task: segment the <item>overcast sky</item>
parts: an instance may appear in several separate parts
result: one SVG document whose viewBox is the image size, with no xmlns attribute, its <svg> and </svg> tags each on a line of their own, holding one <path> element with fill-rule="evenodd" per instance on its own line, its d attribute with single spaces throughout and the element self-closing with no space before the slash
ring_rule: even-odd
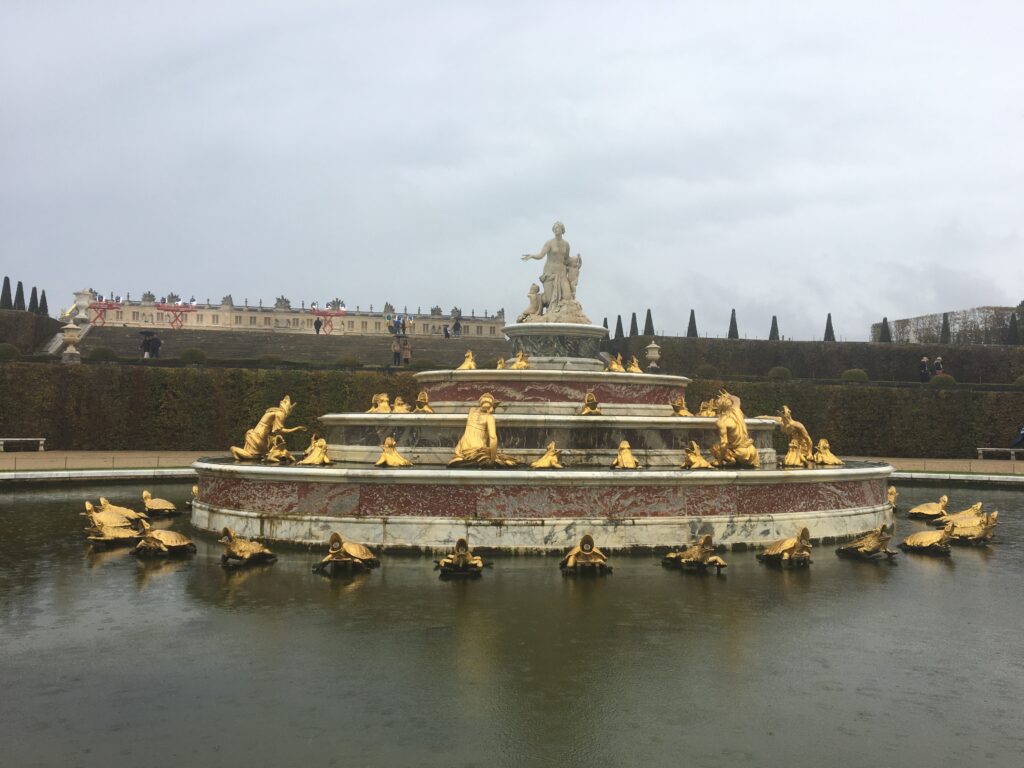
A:
<svg viewBox="0 0 1024 768">
<path fill-rule="evenodd" d="M 839 338 L 866 339 L 871 321 L 988 304 L 1011 305 L 1024 300 L 1024 3 L 1014 2 L 545 2 L 404 2 L 0 0 L 0 273 L 46 289 L 51 311 L 67 305 L 74 289 L 164 294 L 270 302 L 282 292 L 296 304 L 340 296 L 352 307 L 399 305 L 521 312 L 541 264 L 518 259 L 543 245 L 556 218 L 584 262 L 577 295 L 593 322 L 651 308 L 659 332 L 683 333 L 692 307 L 702 334 L 724 335 L 735 306 L 741 335 L 765 338 L 775 313 L 784 336 L 819 339 L 830 311 Z"/>
</svg>

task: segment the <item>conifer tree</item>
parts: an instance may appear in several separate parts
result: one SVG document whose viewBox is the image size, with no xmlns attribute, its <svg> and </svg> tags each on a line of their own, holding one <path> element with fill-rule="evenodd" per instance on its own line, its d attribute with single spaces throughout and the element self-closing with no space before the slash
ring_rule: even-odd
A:
<svg viewBox="0 0 1024 768">
<path fill-rule="evenodd" d="M 887 317 L 884 317 L 880 329 L 878 341 L 882 343 L 892 343 L 892 338 L 890 328 L 888 322 Z"/>
<path fill-rule="evenodd" d="M 827 318 L 824 336 L 824 341 L 829 342 L 834 342 L 836 341 L 832 322 L 831 313 L 828 313 Z"/>
<path fill-rule="evenodd" d="M 13 305 L 11 291 L 10 280 L 8 276 L 5 276 L 3 281 L 2 292 L 0 292 L 0 309 L 12 309 Z"/>
<path fill-rule="evenodd" d="M 631 316 L 630 327 L 630 337 L 635 337 L 639 335 L 636 313 L 634 311 Z"/>
<path fill-rule="evenodd" d="M 43 316 L 47 316 L 49 315 L 45 289 L 41 291 L 38 313 Z"/>
<path fill-rule="evenodd" d="M 940 335 L 940 344 L 947 345 L 951 343 L 951 334 L 948 313 L 943 313 L 942 325 Z"/>
<path fill-rule="evenodd" d="M 1006 341 L 1007 345 L 1021 345 L 1021 340 L 1018 325 L 1017 313 L 1013 312 L 1010 317 Z"/>
<path fill-rule="evenodd" d="M 728 334 L 728 339 L 739 339 L 738 330 L 736 316 L 736 312 L 734 307 L 731 312 L 731 316 Z"/>
<path fill-rule="evenodd" d="M 653 337 L 655 333 L 651 311 L 648 307 L 646 314 L 643 335 L 646 336 Z"/>
<path fill-rule="evenodd" d="M 773 314 L 772 321 L 769 336 L 769 341 L 778 341 L 780 338 L 778 325 L 777 321 L 777 317 Z"/>
<path fill-rule="evenodd" d="M 699 336 L 695 318 L 695 313 L 693 309 L 691 309 L 690 313 L 688 326 L 686 336 L 689 338 L 696 338 Z"/>
<path fill-rule="evenodd" d="M 607 330 L 609 329 L 607 316 L 606 318 L 605 316 L 602 323 L 603 327 Z"/>
<path fill-rule="evenodd" d="M 38 303 L 37 290 L 34 285 L 31 290 L 29 303 L 28 306 L 28 311 L 34 314 L 38 314 Z"/>
<path fill-rule="evenodd" d="M 23 286 L 21 281 L 18 281 L 15 293 L 13 309 L 22 311 L 26 310 Z"/>
<path fill-rule="evenodd" d="M 621 315 L 618 315 L 616 324 L 615 333 L 614 337 L 616 341 L 623 339 L 624 335 L 623 330 Z"/>
</svg>

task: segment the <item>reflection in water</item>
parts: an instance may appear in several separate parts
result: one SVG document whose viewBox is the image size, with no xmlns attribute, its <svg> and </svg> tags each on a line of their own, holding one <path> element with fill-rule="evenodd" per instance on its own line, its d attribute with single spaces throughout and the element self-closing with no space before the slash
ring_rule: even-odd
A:
<svg viewBox="0 0 1024 768">
<path fill-rule="evenodd" d="M 750 552 L 729 554 L 727 572 L 698 574 L 664 570 L 656 557 L 614 556 L 615 574 L 597 579 L 562 578 L 556 557 L 499 556 L 480 580 L 439 581 L 430 557 L 385 556 L 380 570 L 331 580 L 310 573 L 323 552 L 277 546 L 278 564 L 239 570 L 222 569 L 216 537 L 192 531 L 185 520 L 165 522 L 193 537 L 199 551 L 186 560 L 137 561 L 126 548 L 93 553 L 83 544 L 81 500 L 106 495 L 116 504 L 137 505 L 137 489 L 112 487 L 0 495 L 0 646 L 3 650 L 0 738 L 9 764 L 154 765 L 319 764 L 338 742 L 368 765 L 665 765 L 685 754 L 690 764 L 761 765 L 763 754 L 785 752 L 787 767 L 831 765 L 836 754 L 863 755 L 872 765 L 1013 765 L 1024 746 L 1018 723 L 1024 718 L 1024 673 L 1015 645 L 1024 630 L 1018 603 L 1024 568 L 1024 493 L 950 490 L 951 505 L 967 506 L 978 498 L 1003 512 L 996 545 L 988 549 L 956 548 L 949 560 L 899 555 L 893 562 L 840 560 L 828 545 L 815 546 L 810 569 L 765 569 Z M 936 489 L 900 488 L 905 509 L 937 495 Z M 151 490 L 180 504 L 190 491 L 186 483 Z M 925 525 L 897 517 L 896 541 Z"/>
</svg>

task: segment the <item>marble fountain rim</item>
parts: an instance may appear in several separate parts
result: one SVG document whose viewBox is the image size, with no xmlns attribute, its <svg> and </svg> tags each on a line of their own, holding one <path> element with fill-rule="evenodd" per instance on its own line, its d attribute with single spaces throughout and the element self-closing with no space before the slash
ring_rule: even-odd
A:
<svg viewBox="0 0 1024 768">
<path fill-rule="evenodd" d="M 502 332 L 507 336 L 534 333 L 538 335 L 568 335 L 591 336 L 601 338 L 609 337 L 609 330 L 601 325 L 581 323 L 546 322 L 524 322 L 522 323 L 509 323 L 502 328 Z"/>
<path fill-rule="evenodd" d="M 504 382 L 564 382 L 589 383 L 652 384 L 684 388 L 693 381 L 689 377 L 664 374 L 636 373 L 626 373 L 603 371 L 536 369 L 513 370 L 507 369 L 484 369 L 466 370 L 444 369 L 424 371 L 413 374 L 416 382 L 425 383 L 458 382 L 465 383 L 484 382 L 500 380 Z"/>
<path fill-rule="evenodd" d="M 497 427 L 538 426 L 559 426 L 578 427 L 588 424 L 607 426 L 628 426 L 664 429 L 669 428 L 707 428 L 715 426 L 716 418 L 712 417 L 642 416 L 611 415 L 593 416 L 574 415 L 506 413 L 499 410 L 494 413 Z M 414 413 L 402 414 L 347 413 L 325 414 L 318 419 L 325 425 L 357 425 L 376 424 L 400 427 L 410 426 L 451 425 L 464 426 L 466 422 L 466 413 L 449 413 L 419 414 Z M 745 423 L 756 428 L 774 428 L 778 425 L 774 419 L 746 418 Z"/>
</svg>

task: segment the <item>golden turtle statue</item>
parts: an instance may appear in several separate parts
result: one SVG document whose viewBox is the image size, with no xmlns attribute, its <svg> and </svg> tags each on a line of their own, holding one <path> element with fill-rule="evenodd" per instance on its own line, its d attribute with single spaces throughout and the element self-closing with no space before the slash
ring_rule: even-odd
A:
<svg viewBox="0 0 1024 768">
<path fill-rule="evenodd" d="M 772 543 L 757 554 L 757 559 L 763 563 L 780 566 L 799 567 L 805 567 L 812 563 L 810 551 L 812 547 L 808 528 L 804 527 L 799 532 L 797 536 L 779 540 Z"/>
<path fill-rule="evenodd" d="M 221 538 L 217 541 L 226 548 L 221 557 L 221 564 L 225 567 L 239 567 L 257 564 L 270 564 L 276 562 L 277 558 L 268 547 L 258 542 L 238 536 L 232 529 L 226 527 L 221 530 Z"/>
<path fill-rule="evenodd" d="M 439 577 L 443 579 L 452 578 L 479 578 L 482 574 L 483 568 L 490 564 L 484 562 L 481 557 L 473 555 L 466 538 L 459 538 L 456 543 L 454 551 L 435 561 L 435 569 L 440 571 Z"/>
<path fill-rule="evenodd" d="M 146 521 L 141 521 L 142 529 L 142 538 L 138 543 L 133 551 L 136 556 L 144 557 L 155 556 L 181 556 L 196 553 L 196 546 L 187 536 L 175 531 L 163 529 L 152 529 Z"/>
<path fill-rule="evenodd" d="M 900 544 L 900 548 L 907 552 L 911 552 L 936 556 L 949 556 L 952 529 L 955 525 L 951 522 L 944 529 L 937 531 L 924 531 L 911 534 Z"/>
<path fill-rule="evenodd" d="M 136 512 L 135 510 L 125 507 L 112 504 L 106 497 L 100 497 L 99 502 L 99 508 L 103 511 L 111 511 L 121 515 L 132 521 L 148 519 L 148 516 L 143 512 Z"/>
<path fill-rule="evenodd" d="M 148 490 L 143 490 L 142 494 L 142 498 L 146 512 L 155 515 L 174 515 L 179 513 L 176 507 L 172 502 L 165 499 L 153 497 Z"/>
<path fill-rule="evenodd" d="M 677 568 L 685 571 L 706 572 L 709 567 L 715 567 L 716 573 L 727 567 L 727 563 L 716 554 L 716 548 L 713 543 L 713 538 L 709 533 L 699 537 L 697 542 L 687 548 L 677 551 L 668 552 L 663 558 L 661 562 L 664 567 Z"/>
<path fill-rule="evenodd" d="M 87 539 L 95 549 L 102 549 L 117 546 L 137 544 L 143 535 L 135 526 L 133 522 L 119 513 L 109 510 L 96 509 L 90 502 L 85 501 L 86 514 L 89 518 L 90 524 L 85 530 L 87 534 Z"/>
<path fill-rule="evenodd" d="M 111 508 L 97 508 L 90 501 L 85 501 L 85 512 L 79 513 L 88 517 L 91 524 L 87 531 L 91 528 L 108 527 L 133 527 L 135 521 L 129 518 L 117 511 Z"/>
<path fill-rule="evenodd" d="M 563 575 L 604 575 L 612 572 L 612 568 L 607 562 L 607 556 L 595 546 L 594 538 L 589 534 L 585 534 L 578 545 L 573 547 L 560 561 L 559 566 Z"/>
<path fill-rule="evenodd" d="M 837 555 L 841 557 L 869 560 L 880 559 L 883 555 L 891 561 L 898 553 L 887 548 L 893 536 L 893 526 L 884 524 L 853 541 L 839 547 L 835 550 Z"/>
<path fill-rule="evenodd" d="M 935 527 L 944 528 L 949 522 L 953 522 L 958 525 L 971 523 L 985 516 L 982 510 L 983 502 L 977 502 L 967 508 L 952 514 L 945 512 L 938 516 L 928 519 L 927 523 Z"/>
<path fill-rule="evenodd" d="M 948 496 L 942 495 L 938 502 L 931 502 L 915 506 L 907 512 L 907 517 L 911 519 L 916 519 L 929 520 L 940 517 L 946 514 L 945 510 L 948 503 Z"/>
<path fill-rule="evenodd" d="M 987 546 L 990 542 L 994 535 L 995 529 L 998 524 L 998 510 L 988 513 L 980 513 L 973 519 L 958 521 L 951 521 L 952 526 L 950 543 L 957 545 Z"/>
<path fill-rule="evenodd" d="M 346 541 L 336 532 L 332 532 L 329 541 L 329 551 L 317 565 L 313 566 L 312 571 L 327 576 L 331 576 L 376 568 L 381 564 L 378 558 L 364 545 L 356 542 Z"/>
</svg>

